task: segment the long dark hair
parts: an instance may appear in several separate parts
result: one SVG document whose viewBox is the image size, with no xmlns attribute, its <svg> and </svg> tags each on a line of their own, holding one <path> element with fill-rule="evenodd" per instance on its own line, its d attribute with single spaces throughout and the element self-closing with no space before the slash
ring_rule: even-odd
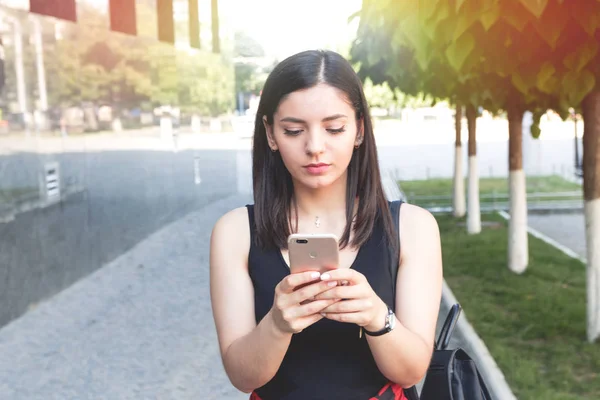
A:
<svg viewBox="0 0 600 400">
<path fill-rule="evenodd" d="M 320 50 L 312 50 L 296 54 L 279 63 L 270 74 L 264 86 L 256 115 L 253 145 L 253 181 L 255 217 L 258 245 L 264 248 L 273 247 L 283 249 L 287 248 L 287 239 L 291 231 L 291 212 L 293 192 L 293 184 L 291 176 L 284 164 L 279 152 L 272 152 L 269 146 L 263 120 L 265 115 L 269 125 L 273 125 L 273 117 L 282 99 L 287 95 L 298 90 L 310 88 L 320 83 L 325 83 L 344 92 L 353 106 L 359 131 L 361 118 L 364 128 L 364 139 L 360 147 L 354 150 L 347 172 L 346 211 L 346 226 L 340 241 L 341 249 L 349 245 L 359 247 L 368 240 L 377 221 L 382 221 L 389 243 L 396 248 L 395 231 L 388 205 L 382 187 L 376 148 L 371 119 L 361 82 L 351 65 L 340 55 L 332 51 Z M 350 237 L 354 208 L 354 199 L 358 196 L 359 201 L 358 210 L 354 227 L 354 235 L 350 243 Z"/>
</svg>

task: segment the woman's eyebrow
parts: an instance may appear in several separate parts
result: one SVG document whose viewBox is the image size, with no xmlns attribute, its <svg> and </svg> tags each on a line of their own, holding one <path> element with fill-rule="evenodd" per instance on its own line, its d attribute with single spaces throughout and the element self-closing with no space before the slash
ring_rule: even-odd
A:
<svg viewBox="0 0 600 400">
<path fill-rule="evenodd" d="M 306 123 L 307 122 L 303 120 L 298 118 L 292 117 L 285 117 L 280 120 L 280 122 L 304 123 Z M 343 114 L 335 114 L 330 116 L 323 118 L 322 122 L 325 122 L 335 120 L 341 118 L 347 118 L 347 116 Z"/>
</svg>

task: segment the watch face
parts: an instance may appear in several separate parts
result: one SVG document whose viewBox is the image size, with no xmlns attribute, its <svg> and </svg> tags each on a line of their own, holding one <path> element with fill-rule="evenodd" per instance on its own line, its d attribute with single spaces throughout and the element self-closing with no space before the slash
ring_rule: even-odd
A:
<svg viewBox="0 0 600 400">
<path fill-rule="evenodd" d="M 387 324 L 390 330 L 394 328 L 396 320 L 395 315 L 391 309 L 390 307 L 388 315 L 388 319 Z"/>
</svg>

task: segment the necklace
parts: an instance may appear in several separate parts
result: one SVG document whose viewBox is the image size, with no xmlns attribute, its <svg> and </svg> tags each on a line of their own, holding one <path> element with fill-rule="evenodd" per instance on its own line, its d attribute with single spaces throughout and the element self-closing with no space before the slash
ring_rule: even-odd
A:
<svg viewBox="0 0 600 400">
<path fill-rule="evenodd" d="M 317 216 L 316 215 L 315 221 L 314 223 L 317 228 L 321 227 L 320 226 L 320 222 L 321 224 L 320 218 Z"/>
</svg>

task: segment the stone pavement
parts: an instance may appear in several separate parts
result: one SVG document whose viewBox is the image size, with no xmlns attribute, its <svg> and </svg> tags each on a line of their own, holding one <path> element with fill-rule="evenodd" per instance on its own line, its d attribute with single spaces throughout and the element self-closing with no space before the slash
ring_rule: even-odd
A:
<svg viewBox="0 0 600 400">
<path fill-rule="evenodd" d="M 248 195 L 233 195 L 218 202 L 209 204 L 154 233 L 131 250 L 6 326 L 0 332 L 0 399 L 20 400 L 153 399 L 247 399 L 248 395 L 239 392 L 230 384 L 224 372 L 219 353 L 209 297 L 209 240 L 212 226 L 224 212 L 252 201 Z"/>
</svg>

